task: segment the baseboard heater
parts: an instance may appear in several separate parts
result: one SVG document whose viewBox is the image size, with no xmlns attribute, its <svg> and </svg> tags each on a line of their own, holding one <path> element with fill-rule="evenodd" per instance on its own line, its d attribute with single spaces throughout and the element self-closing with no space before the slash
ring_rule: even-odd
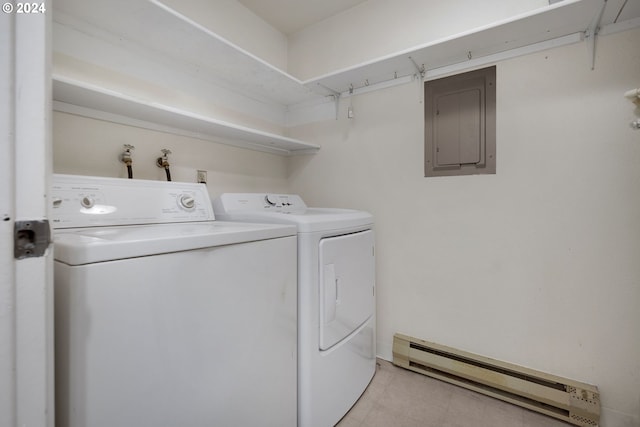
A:
<svg viewBox="0 0 640 427">
<path fill-rule="evenodd" d="M 477 355 L 400 334 L 394 334 L 393 363 L 398 366 L 466 388 L 580 426 L 592 427 L 599 425 L 600 413 L 600 401 L 597 387 Z"/>
</svg>

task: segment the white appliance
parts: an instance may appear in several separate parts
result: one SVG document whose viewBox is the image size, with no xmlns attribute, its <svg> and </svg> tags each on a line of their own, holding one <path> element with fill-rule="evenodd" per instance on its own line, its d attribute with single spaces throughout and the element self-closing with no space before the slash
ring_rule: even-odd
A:
<svg viewBox="0 0 640 427">
<path fill-rule="evenodd" d="M 354 210 L 309 208 L 298 195 L 264 194 L 222 194 L 214 200 L 214 210 L 218 218 L 230 221 L 253 221 L 296 225 L 298 233 L 298 427 L 327 427 L 335 425 L 359 398 L 375 373 L 375 265 L 373 219 L 369 213 Z"/>
<path fill-rule="evenodd" d="M 255 426 L 297 426 L 296 285 L 296 227 L 216 222 L 205 185 L 199 184 L 55 175 L 52 186 L 55 264 L 56 425 L 60 427 Z"/>
</svg>

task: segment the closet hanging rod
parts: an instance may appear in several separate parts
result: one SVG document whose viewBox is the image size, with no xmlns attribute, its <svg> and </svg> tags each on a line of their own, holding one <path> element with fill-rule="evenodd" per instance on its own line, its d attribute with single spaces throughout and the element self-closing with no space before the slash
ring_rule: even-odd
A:
<svg viewBox="0 0 640 427">
<path fill-rule="evenodd" d="M 320 83 L 315 83 L 331 94 L 326 96 L 331 96 L 337 99 L 341 97 L 348 97 L 359 94 L 403 84 L 413 81 L 415 74 L 410 74 L 399 76 L 397 72 L 395 72 L 393 77 L 389 79 L 383 80 L 373 83 L 366 79 L 361 86 L 356 86 L 352 83 L 350 83 L 347 89 L 342 92 L 340 92 Z"/>
<path fill-rule="evenodd" d="M 374 83 L 368 82 L 368 78 L 362 86 L 355 87 L 351 84 L 349 90 L 341 94 L 346 97 L 386 88 L 395 86 L 411 82 L 414 78 L 414 74 L 410 74 L 403 76 L 397 76 L 397 73 L 395 73 L 393 78 L 381 81 Z"/>
</svg>

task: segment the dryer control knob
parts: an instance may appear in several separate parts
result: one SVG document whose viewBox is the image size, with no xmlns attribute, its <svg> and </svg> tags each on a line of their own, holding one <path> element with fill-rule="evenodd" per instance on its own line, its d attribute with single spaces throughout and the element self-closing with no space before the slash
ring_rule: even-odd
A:
<svg viewBox="0 0 640 427">
<path fill-rule="evenodd" d="M 271 195 L 265 195 L 265 201 L 268 205 L 273 206 L 277 205 L 276 204 L 276 202 L 271 199 L 273 198 L 269 196 Z"/>
<path fill-rule="evenodd" d="M 195 198 L 192 196 L 188 194 L 182 194 L 179 198 L 179 205 L 183 208 L 187 210 L 191 210 L 195 209 Z"/>
<path fill-rule="evenodd" d="M 93 198 L 86 196 L 84 196 L 81 200 L 80 202 L 82 206 L 83 207 L 88 209 L 92 208 L 95 204 L 95 200 Z"/>
</svg>

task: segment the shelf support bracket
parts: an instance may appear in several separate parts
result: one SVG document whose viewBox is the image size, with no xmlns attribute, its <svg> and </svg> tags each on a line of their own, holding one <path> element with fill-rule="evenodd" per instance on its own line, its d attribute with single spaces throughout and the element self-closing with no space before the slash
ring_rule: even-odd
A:
<svg viewBox="0 0 640 427">
<path fill-rule="evenodd" d="M 423 64 L 420 66 L 417 64 L 413 57 L 409 56 L 409 58 L 413 64 L 421 78 L 424 78 L 426 73 L 426 70 L 424 64 Z"/>
<path fill-rule="evenodd" d="M 602 4 L 599 10 L 594 17 L 589 26 L 586 32 L 585 36 L 587 44 L 587 48 L 589 53 L 589 59 L 591 70 L 595 70 L 595 59 L 596 41 L 598 33 L 600 29 L 600 24 L 606 5 L 607 0 L 603 0 Z"/>
<path fill-rule="evenodd" d="M 335 109 L 335 114 L 336 120 L 338 120 L 339 108 L 339 102 L 341 94 L 341 93 L 334 90 L 320 83 L 317 84 L 332 94 L 328 95 L 334 97 Z"/>
<path fill-rule="evenodd" d="M 409 56 L 409 58 L 413 64 L 417 71 L 420 77 L 421 78 L 417 79 L 419 83 L 419 102 L 421 105 L 424 101 L 424 91 L 423 84 L 426 74 L 426 69 L 424 63 L 420 66 L 417 64 L 413 57 Z"/>
</svg>

